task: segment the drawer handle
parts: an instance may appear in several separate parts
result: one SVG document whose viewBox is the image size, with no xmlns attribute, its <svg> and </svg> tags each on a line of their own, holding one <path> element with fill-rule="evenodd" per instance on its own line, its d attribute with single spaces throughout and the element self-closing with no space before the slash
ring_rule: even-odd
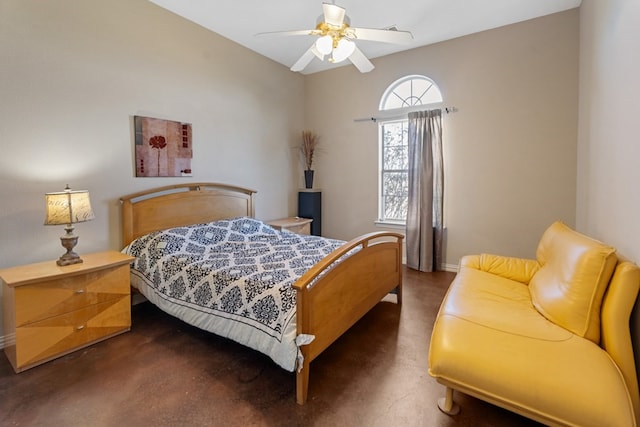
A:
<svg viewBox="0 0 640 427">
<path fill-rule="evenodd" d="M 85 325 L 80 325 L 76 327 L 76 331 L 80 331 L 84 329 Z"/>
<path fill-rule="evenodd" d="M 84 294 L 86 291 L 83 289 L 78 289 L 74 292 L 77 294 Z"/>
</svg>

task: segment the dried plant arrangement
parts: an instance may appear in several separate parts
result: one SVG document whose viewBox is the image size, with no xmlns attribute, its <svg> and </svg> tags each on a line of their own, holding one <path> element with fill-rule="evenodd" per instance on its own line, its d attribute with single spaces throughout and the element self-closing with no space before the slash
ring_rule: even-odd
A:
<svg viewBox="0 0 640 427">
<path fill-rule="evenodd" d="M 302 133 L 302 143 L 300 147 L 302 156 L 303 156 L 305 164 L 307 170 L 311 170 L 314 158 L 315 152 L 319 143 L 319 137 L 313 132 L 305 129 Z"/>
</svg>

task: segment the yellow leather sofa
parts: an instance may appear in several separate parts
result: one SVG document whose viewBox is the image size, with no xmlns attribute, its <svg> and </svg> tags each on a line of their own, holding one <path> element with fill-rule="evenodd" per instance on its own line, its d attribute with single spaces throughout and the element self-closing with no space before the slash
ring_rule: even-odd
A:
<svg viewBox="0 0 640 427">
<path fill-rule="evenodd" d="M 433 329 L 429 353 L 429 374 L 446 387 L 446 395 L 437 402 L 440 409 L 449 414 L 456 414 L 460 407 L 452 400 L 455 389 L 549 425 L 604 426 L 637 426 L 640 403 L 629 320 L 640 285 L 640 269 L 633 263 L 619 258 L 613 248 L 577 232 L 557 221 L 545 231 L 538 245 L 535 260 L 485 254 L 462 257 L 458 272 L 442 303 Z"/>
</svg>

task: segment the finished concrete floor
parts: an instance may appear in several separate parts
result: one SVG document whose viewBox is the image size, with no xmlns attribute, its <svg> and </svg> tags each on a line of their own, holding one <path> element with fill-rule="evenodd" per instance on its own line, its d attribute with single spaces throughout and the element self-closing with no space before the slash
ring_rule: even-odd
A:
<svg viewBox="0 0 640 427">
<path fill-rule="evenodd" d="M 454 274 L 445 272 L 423 273 L 405 269 L 403 307 L 395 305 L 395 296 L 387 297 L 311 364 L 309 398 L 306 405 L 300 406 L 295 403 L 295 375 L 280 368 L 267 357 L 233 342 L 194 328 L 163 313 L 147 302 L 133 306 L 131 331 L 18 374 L 14 373 L 7 359 L 0 355 L 0 426 L 394 426 L 537 426 L 534 422 L 481 401 L 455 392 L 455 399 L 463 407 L 459 415 L 450 417 L 437 410 L 436 399 L 444 395 L 444 388 L 427 374 L 427 357 L 431 328 L 441 301 Z"/>
</svg>

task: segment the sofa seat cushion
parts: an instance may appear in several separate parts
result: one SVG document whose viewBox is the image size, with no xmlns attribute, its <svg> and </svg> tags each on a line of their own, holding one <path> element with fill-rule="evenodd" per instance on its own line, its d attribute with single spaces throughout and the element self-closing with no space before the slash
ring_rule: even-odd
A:
<svg viewBox="0 0 640 427">
<path fill-rule="evenodd" d="M 463 266 L 452 284 L 442 305 L 433 330 L 429 358 L 430 374 L 440 380 L 469 393 L 515 409 L 524 414 L 574 425 L 634 425 L 632 407 L 621 373 L 606 352 L 591 341 L 578 336 L 546 319 L 532 305 L 528 287 L 524 284 Z"/>
<path fill-rule="evenodd" d="M 525 284 L 498 276 L 482 271 L 462 267 L 455 280 L 456 286 L 451 286 L 447 297 L 441 309 L 441 313 L 457 317 L 465 322 L 474 323 L 511 335 L 520 335 L 542 340 L 561 341 L 570 339 L 573 334 L 545 319 L 532 305 L 529 290 Z"/>
</svg>

